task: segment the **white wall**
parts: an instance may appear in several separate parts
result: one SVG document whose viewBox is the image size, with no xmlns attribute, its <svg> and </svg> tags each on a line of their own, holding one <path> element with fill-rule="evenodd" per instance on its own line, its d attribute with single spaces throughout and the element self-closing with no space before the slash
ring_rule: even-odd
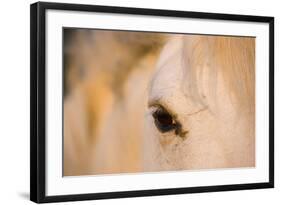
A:
<svg viewBox="0 0 281 205">
<path fill-rule="evenodd" d="M 0 173 L 0 204 L 32 204 L 28 201 L 29 187 L 29 4 L 35 1 L 12 0 L 10 1 L 2 1 L 0 8 L 0 21 L 1 25 L 0 40 L 0 127 L 0 160 L 1 164 Z M 281 170 L 280 157 L 281 151 L 280 147 L 281 141 L 279 137 L 281 134 L 281 129 L 278 125 L 281 121 L 280 109 L 281 97 L 279 90 L 281 83 L 280 58 L 276 58 L 280 55 L 280 42 L 281 28 L 280 21 L 281 17 L 280 6 L 278 8 L 278 1 L 256 1 L 234 0 L 230 1 L 220 0 L 200 0 L 186 1 L 174 0 L 170 1 L 142 0 L 120 0 L 116 1 L 112 0 L 97 0 L 95 1 L 85 0 L 80 3 L 137 7 L 197 11 L 207 12 L 230 13 L 253 15 L 262 15 L 275 16 L 275 51 L 276 55 L 275 66 L 276 92 L 275 99 L 275 119 L 276 123 L 275 136 L 276 189 L 211 193 L 168 196 L 139 198 L 104 200 L 93 203 L 98 204 L 148 204 L 152 203 L 161 204 L 228 204 L 277 204 L 281 197 L 281 190 L 280 186 L 281 179 L 279 174 Z M 86 202 L 74 202 L 70 204 L 94 204 L 90 201 Z M 78 1 L 60 1 L 63 2 L 79 3 Z"/>
</svg>

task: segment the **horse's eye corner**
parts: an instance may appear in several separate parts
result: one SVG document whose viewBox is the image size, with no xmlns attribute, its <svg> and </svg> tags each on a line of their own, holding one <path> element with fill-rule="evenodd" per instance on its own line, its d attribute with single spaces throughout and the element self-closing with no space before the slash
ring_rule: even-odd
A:
<svg viewBox="0 0 281 205">
<path fill-rule="evenodd" d="M 175 130 L 175 134 L 177 135 L 180 133 L 181 129 L 181 124 L 175 120 L 173 116 L 166 110 L 165 109 L 160 107 L 155 110 L 152 115 L 153 116 L 155 125 L 160 132 L 163 133 L 169 132 Z"/>
</svg>

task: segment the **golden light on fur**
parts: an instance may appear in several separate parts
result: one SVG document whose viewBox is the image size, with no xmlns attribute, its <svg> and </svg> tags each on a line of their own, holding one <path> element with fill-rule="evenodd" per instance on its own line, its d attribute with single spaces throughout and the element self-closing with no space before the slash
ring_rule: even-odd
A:
<svg viewBox="0 0 281 205">
<path fill-rule="evenodd" d="M 73 29 L 64 30 L 64 86 L 65 90 L 64 103 L 64 176 L 156 171 L 167 171 L 193 169 L 216 168 L 249 167 L 255 166 L 255 138 L 254 134 L 255 120 L 255 39 L 250 37 L 241 37 L 194 35 L 164 34 L 160 33 Z M 161 119 L 168 124 L 155 126 L 154 113 L 160 106 L 164 106 L 166 111 L 165 116 L 174 120 Z M 157 101 L 159 105 L 148 106 L 151 101 Z M 177 122 L 176 126 L 169 126 L 169 122 Z M 183 132 L 174 131 L 174 127 L 180 128 Z"/>
</svg>

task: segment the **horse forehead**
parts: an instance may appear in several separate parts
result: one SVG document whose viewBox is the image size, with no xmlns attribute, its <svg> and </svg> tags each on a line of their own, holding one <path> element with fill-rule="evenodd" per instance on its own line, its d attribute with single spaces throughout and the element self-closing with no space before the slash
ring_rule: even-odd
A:
<svg viewBox="0 0 281 205">
<path fill-rule="evenodd" d="M 202 109 L 202 104 L 193 101 L 192 98 L 189 98 L 189 90 L 183 90 L 184 83 L 188 80 L 187 75 L 188 73 L 183 71 L 186 68 L 183 60 L 186 60 L 188 53 L 183 54 L 183 44 L 187 47 L 189 52 L 192 46 L 196 41 L 198 37 L 190 37 L 188 38 L 181 36 L 170 40 L 167 44 L 162 51 L 156 67 L 156 71 L 152 79 L 150 87 L 149 100 L 160 99 L 175 108 L 178 112 L 182 112 L 187 113 L 192 112 L 197 109 Z M 209 70 L 207 66 L 201 73 L 200 84 L 198 84 L 198 91 L 204 96 L 207 103 L 211 108 L 224 108 L 224 110 L 229 110 L 227 105 L 231 104 L 229 96 L 227 95 L 228 91 L 224 83 L 221 73 L 217 74 L 216 88 L 216 92 L 219 97 L 220 95 L 220 101 L 215 100 L 209 92 L 209 86 L 208 82 L 210 82 L 209 77 Z"/>
<path fill-rule="evenodd" d="M 188 113 L 193 112 L 195 108 L 191 101 L 187 98 L 183 92 L 182 87 L 182 83 L 184 79 L 183 73 L 182 58 L 182 38 L 176 38 L 171 40 L 164 48 L 162 52 L 158 61 L 156 71 L 151 82 L 151 86 L 149 96 L 149 102 L 159 101 L 164 104 L 177 113 Z"/>
<path fill-rule="evenodd" d="M 161 53 L 161 54 L 156 67 L 156 71 L 154 74 L 151 86 L 152 90 L 151 89 L 152 93 L 157 92 L 162 92 L 172 90 L 179 89 L 180 84 L 182 77 L 182 43 L 182 39 L 179 37 L 170 40 L 170 42 L 166 45 Z"/>
</svg>

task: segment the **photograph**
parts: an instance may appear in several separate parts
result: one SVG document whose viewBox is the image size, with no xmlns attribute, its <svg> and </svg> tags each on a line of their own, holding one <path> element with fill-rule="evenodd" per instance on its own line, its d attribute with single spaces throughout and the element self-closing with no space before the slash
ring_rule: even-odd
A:
<svg viewBox="0 0 281 205">
<path fill-rule="evenodd" d="M 256 36 L 215 35 L 187 33 L 156 32 L 67 27 L 63 27 L 62 51 L 63 73 L 63 150 L 62 176 L 104 175 L 109 174 L 114 175 L 138 173 L 193 171 L 246 168 L 252 168 L 256 166 L 255 107 Z"/>
<path fill-rule="evenodd" d="M 49 203 L 53 204 L 116 205 L 147 205 L 151 204 L 168 205 L 210 205 L 277 204 L 270 202 L 280 201 L 281 177 L 276 176 L 281 170 L 281 163 L 276 162 L 276 156 L 280 156 L 281 140 L 274 137 L 281 135 L 281 126 L 277 126 L 281 119 L 281 92 L 277 91 L 281 84 L 280 58 L 275 58 L 281 50 L 281 44 L 277 37 L 281 36 L 281 13 L 277 3 L 266 1 L 250 1 L 240 0 L 232 1 L 212 0 L 184 1 L 118 0 L 86 1 L 68 0 L 28 1 L 12 0 L 3 1 L 0 14 L 2 20 L 0 65 L 1 111 L 1 166 L 1 192 L 0 205 L 24 205 Z"/>
<path fill-rule="evenodd" d="M 172 10 L 99 5 L 39 2 L 30 5 L 30 182 L 30 200 L 39 203 L 153 196 L 274 188 L 274 17 L 270 16 L 206 12 L 202 11 Z"/>
</svg>

